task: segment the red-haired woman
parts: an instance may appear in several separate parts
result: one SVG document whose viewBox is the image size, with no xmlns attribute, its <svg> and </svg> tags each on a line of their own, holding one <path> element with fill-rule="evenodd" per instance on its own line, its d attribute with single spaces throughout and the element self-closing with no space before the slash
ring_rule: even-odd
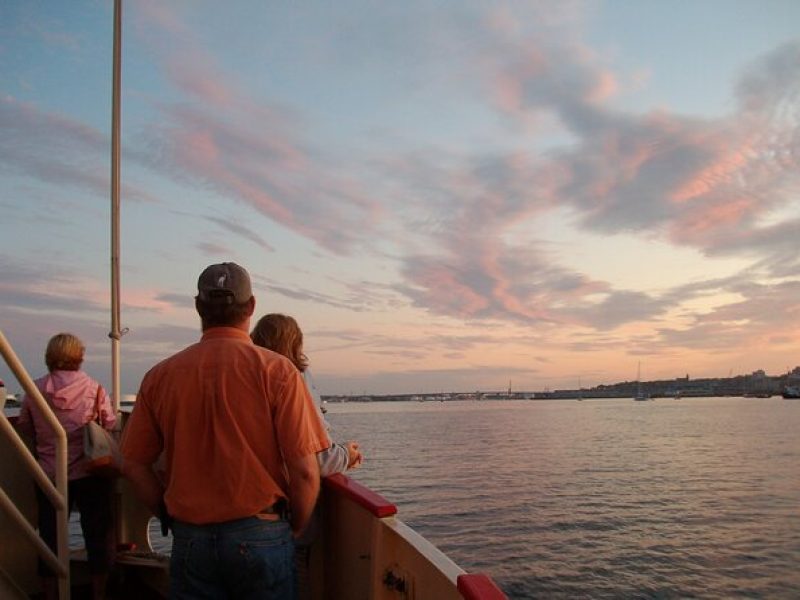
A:
<svg viewBox="0 0 800 600">
<path fill-rule="evenodd" d="M 315 401 L 315 405 L 320 408 L 321 399 L 308 371 L 308 360 L 303 351 L 303 334 L 295 319 L 283 314 L 272 313 L 261 317 L 251 333 L 251 338 L 255 344 L 271 350 L 289 358 L 303 375 L 308 389 Z M 358 443 L 354 441 L 349 441 L 344 444 L 333 443 L 331 447 L 317 454 L 321 474 L 323 477 L 355 468 L 360 465 L 363 459 Z M 320 411 L 319 417 L 324 420 Z"/>
</svg>

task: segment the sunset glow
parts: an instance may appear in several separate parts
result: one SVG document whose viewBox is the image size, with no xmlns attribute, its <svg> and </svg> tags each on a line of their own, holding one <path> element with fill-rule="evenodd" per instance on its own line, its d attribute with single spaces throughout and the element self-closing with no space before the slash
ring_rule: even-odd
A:
<svg viewBox="0 0 800 600">
<path fill-rule="evenodd" d="M 601 1 L 512 3 L 283 3 L 126 1 L 123 15 L 122 250 L 123 392 L 133 394 L 148 367 L 198 338 L 200 326 L 192 304 L 198 274 L 208 264 L 232 259 L 252 272 L 258 311 L 293 314 L 303 328 L 314 378 L 323 394 L 407 393 L 515 389 L 571 388 L 634 379 L 639 361 L 647 379 L 745 374 L 761 368 L 774 376 L 800 364 L 800 5 L 792 0 L 715 0 L 674 5 Z M 41 374 L 46 340 L 57 331 L 74 331 L 88 344 L 86 371 L 107 383 L 109 374 L 109 177 L 112 3 L 82 0 L 50 6 L 13 0 L 0 7 L 0 234 L 0 326 L 32 374 Z M 19 388 L 4 364 L 0 376 L 13 391 Z"/>
</svg>

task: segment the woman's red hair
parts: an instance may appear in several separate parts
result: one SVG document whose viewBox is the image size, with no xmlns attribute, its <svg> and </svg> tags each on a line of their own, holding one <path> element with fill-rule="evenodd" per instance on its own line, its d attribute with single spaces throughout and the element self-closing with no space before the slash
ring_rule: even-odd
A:
<svg viewBox="0 0 800 600">
<path fill-rule="evenodd" d="M 303 334 L 295 319 L 290 316 L 276 313 L 272 313 L 264 316 L 259 320 L 250 335 L 253 342 L 257 345 L 271 350 L 289 358 L 295 365 L 299 371 L 303 372 L 308 366 L 308 360 L 303 351 Z"/>
</svg>

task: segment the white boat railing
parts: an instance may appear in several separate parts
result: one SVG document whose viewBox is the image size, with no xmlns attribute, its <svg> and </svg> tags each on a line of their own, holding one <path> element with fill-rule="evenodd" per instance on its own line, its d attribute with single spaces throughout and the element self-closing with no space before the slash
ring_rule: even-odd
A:
<svg viewBox="0 0 800 600">
<path fill-rule="evenodd" d="M 5 436 L 11 443 L 15 454 L 30 473 L 34 480 L 52 504 L 56 512 L 57 548 L 57 557 L 44 542 L 4 489 L 0 488 L 0 506 L 25 535 L 35 548 L 39 556 L 58 577 L 59 598 L 66 600 L 70 596 L 69 565 L 70 558 L 69 549 L 67 497 L 67 434 L 20 361 L 2 331 L 0 329 L 0 353 L 20 384 L 55 434 L 56 484 L 52 483 L 4 413 L 0 419 L 0 428 Z"/>
</svg>

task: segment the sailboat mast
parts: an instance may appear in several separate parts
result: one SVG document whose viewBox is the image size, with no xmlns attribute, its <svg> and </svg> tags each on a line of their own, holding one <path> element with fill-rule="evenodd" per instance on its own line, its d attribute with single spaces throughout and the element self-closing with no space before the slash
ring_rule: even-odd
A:
<svg viewBox="0 0 800 600">
<path fill-rule="evenodd" d="M 122 333 L 120 329 L 120 182 L 120 118 L 121 88 L 121 44 L 122 0 L 115 0 L 114 5 L 113 66 L 112 91 L 111 155 L 111 330 L 110 335 L 112 347 L 112 402 L 115 413 L 119 408 L 120 402 L 120 342 Z"/>
<path fill-rule="evenodd" d="M 641 379 L 641 361 L 639 361 L 637 369 L 637 397 L 641 397 L 642 396 Z"/>
</svg>

